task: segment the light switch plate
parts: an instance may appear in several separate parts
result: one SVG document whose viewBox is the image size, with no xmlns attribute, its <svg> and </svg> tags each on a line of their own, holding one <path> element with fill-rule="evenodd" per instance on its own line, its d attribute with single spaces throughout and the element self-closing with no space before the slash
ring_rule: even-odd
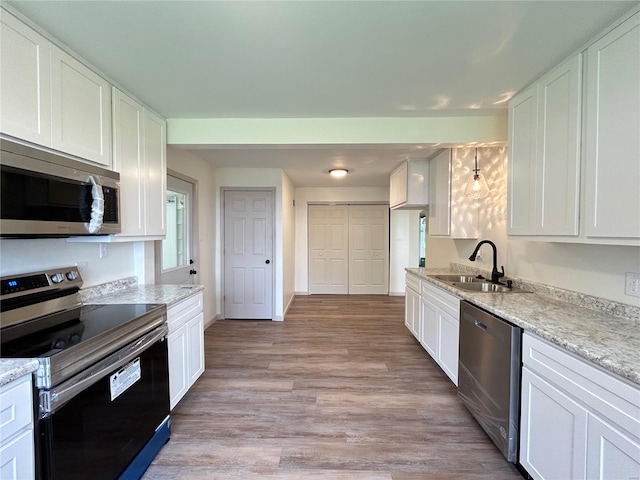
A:
<svg viewBox="0 0 640 480">
<path fill-rule="evenodd" d="M 627 272 L 625 276 L 625 294 L 631 296 L 640 297 L 640 273 Z"/>
</svg>

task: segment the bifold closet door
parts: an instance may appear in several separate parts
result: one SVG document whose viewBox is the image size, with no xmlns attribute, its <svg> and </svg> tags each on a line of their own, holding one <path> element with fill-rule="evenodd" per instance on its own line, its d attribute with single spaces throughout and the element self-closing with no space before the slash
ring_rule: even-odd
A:
<svg viewBox="0 0 640 480">
<path fill-rule="evenodd" d="M 349 264 L 348 231 L 348 205 L 309 205 L 308 209 L 309 275 L 309 294 L 349 294 L 348 273 Z"/>
<path fill-rule="evenodd" d="M 388 294 L 389 242 L 389 211 L 387 205 L 310 205 L 308 212 L 309 252 L 309 294 Z"/>
<path fill-rule="evenodd" d="M 349 294 L 388 294 L 389 263 L 389 208 L 385 205 L 349 205 Z"/>
</svg>

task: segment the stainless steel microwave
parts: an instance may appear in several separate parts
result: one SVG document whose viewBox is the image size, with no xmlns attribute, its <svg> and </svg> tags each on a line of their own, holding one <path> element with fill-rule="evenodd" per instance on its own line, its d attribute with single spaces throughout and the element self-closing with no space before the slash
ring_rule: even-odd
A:
<svg viewBox="0 0 640 480">
<path fill-rule="evenodd" d="M 0 142 L 0 237 L 62 237 L 86 235 L 106 235 L 120 232 L 119 191 L 119 173 L 111 171 L 18 143 L 3 139 Z"/>
</svg>

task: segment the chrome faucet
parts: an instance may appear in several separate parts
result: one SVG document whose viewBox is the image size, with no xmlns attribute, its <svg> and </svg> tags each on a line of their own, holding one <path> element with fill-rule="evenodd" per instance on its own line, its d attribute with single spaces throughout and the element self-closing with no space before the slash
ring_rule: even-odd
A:
<svg viewBox="0 0 640 480">
<path fill-rule="evenodd" d="M 475 249 L 469 258 L 470 261 L 475 261 L 478 252 L 480 248 L 483 244 L 488 244 L 492 247 L 493 253 L 493 267 L 491 275 L 491 282 L 497 284 L 502 283 L 498 280 L 505 276 L 504 270 L 504 266 L 501 266 L 501 273 L 497 268 L 497 250 L 496 246 L 492 241 L 486 240 L 482 240 L 476 245 Z"/>
</svg>

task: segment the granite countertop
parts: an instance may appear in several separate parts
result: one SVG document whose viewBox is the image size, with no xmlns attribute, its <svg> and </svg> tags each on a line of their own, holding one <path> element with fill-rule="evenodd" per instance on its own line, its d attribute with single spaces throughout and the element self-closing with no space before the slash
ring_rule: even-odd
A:
<svg viewBox="0 0 640 480">
<path fill-rule="evenodd" d="M 204 289 L 203 285 L 133 285 L 118 291 L 112 292 L 113 285 L 108 284 L 103 291 L 108 292 L 103 295 L 94 292 L 94 296 L 84 300 L 84 304 L 135 304 L 139 303 L 172 305 Z M 34 359 L 16 359 L 0 358 L 0 386 L 10 382 L 24 375 L 30 374 L 38 368 L 38 361 Z"/>
<path fill-rule="evenodd" d="M 482 308 L 587 360 L 636 384 L 640 384 L 640 326 L 635 319 L 615 316 L 535 293 L 486 293 L 465 291 L 428 276 L 457 273 L 447 269 L 406 268 L 406 271 Z"/>
<path fill-rule="evenodd" d="M 164 304 L 170 306 L 204 289 L 203 285 L 136 285 L 117 292 L 111 293 L 101 296 L 97 296 L 84 301 L 85 304 L 134 304 L 138 303 L 153 304 Z"/>
<path fill-rule="evenodd" d="M 0 386 L 5 385 L 25 375 L 30 374 L 36 370 L 38 366 L 38 361 L 35 359 L 0 359 Z"/>
</svg>

